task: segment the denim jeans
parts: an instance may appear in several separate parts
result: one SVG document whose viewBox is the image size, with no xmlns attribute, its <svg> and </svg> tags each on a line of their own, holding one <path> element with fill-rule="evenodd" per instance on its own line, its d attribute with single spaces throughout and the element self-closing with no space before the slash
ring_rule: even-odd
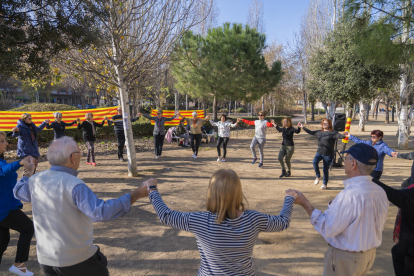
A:
<svg viewBox="0 0 414 276">
<path fill-rule="evenodd" d="M 331 164 L 333 160 L 333 156 L 329 156 L 323 155 L 317 152 L 315 156 L 313 161 L 313 165 L 317 179 L 321 177 L 319 167 L 319 163 L 322 159 L 323 161 L 323 184 L 326 186 L 329 180 L 329 169 Z"/>
</svg>

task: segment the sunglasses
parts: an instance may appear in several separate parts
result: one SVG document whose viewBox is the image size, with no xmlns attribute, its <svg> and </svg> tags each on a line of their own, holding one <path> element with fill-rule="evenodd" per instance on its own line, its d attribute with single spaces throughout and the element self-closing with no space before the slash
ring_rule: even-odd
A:
<svg viewBox="0 0 414 276">
<path fill-rule="evenodd" d="M 265 116 L 263 114 L 259 114 L 258 116 Z"/>
</svg>

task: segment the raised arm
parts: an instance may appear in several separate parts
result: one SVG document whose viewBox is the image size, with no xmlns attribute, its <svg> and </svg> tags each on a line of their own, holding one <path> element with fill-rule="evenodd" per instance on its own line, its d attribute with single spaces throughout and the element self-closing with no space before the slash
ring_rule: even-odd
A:
<svg viewBox="0 0 414 276">
<path fill-rule="evenodd" d="M 260 226 L 261 224 L 261 230 L 267 232 L 278 232 L 284 230 L 288 228 L 290 223 L 293 206 L 295 199 L 293 196 L 286 196 L 285 198 L 283 207 L 278 216 L 264 215 L 263 213 L 265 219 L 261 221 Z"/>
<path fill-rule="evenodd" d="M 209 121 L 212 126 L 218 126 L 218 122 L 214 122 L 214 121 L 210 119 Z"/>
<path fill-rule="evenodd" d="M 338 133 L 335 135 L 336 139 L 343 139 L 347 136 L 339 133 Z"/>
<path fill-rule="evenodd" d="M 166 225 L 171 226 L 178 229 L 186 231 L 190 231 L 189 228 L 189 223 L 190 213 L 185 213 L 171 210 L 166 206 L 157 190 L 149 192 L 149 198 L 161 222 Z"/>
<path fill-rule="evenodd" d="M 255 125 L 255 121 L 253 121 L 242 119 L 242 122 L 248 124 L 249 125 L 253 125 L 254 126 Z"/>
<path fill-rule="evenodd" d="M 299 134 L 301 132 L 301 128 L 300 127 L 296 128 L 293 127 L 294 133 Z"/>
<path fill-rule="evenodd" d="M 46 127 L 46 129 L 51 129 L 54 127 L 52 125 L 53 123 L 49 124 L 47 124 Z"/>
<path fill-rule="evenodd" d="M 414 188 L 409 189 L 405 189 L 399 190 L 392 188 L 376 179 L 373 179 L 373 182 L 380 186 L 385 192 L 389 201 L 402 210 L 407 213 L 412 217 L 414 217 Z"/>
<path fill-rule="evenodd" d="M 98 123 L 94 121 L 94 125 L 98 127 L 103 127 L 106 119 L 102 119 L 104 120 L 100 123 Z"/>
<path fill-rule="evenodd" d="M 317 134 L 321 131 L 320 130 L 312 131 L 305 127 L 302 128 L 306 131 L 304 132 L 306 132 L 311 135 L 319 135 Z"/>
<path fill-rule="evenodd" d="M 349 139 L 355 143 L 362 143 L 364 144 L 371 145 L 371 141 L 365 141 L 358 138 L 352 135 L 349 135 Z"/>
<path fill-rule="evenodd" d="M 16 161 L 8 164 L 6 163 L 1 163 L 0 166 L 0 176 L 6 176 L 17 171 L 21 166 L 20 164 L 20 160 Z M 2 184 L 1 182 L 0 185 Z"/>
<path fill-rule="evenodd" d="M 69 123 L 64 123 L 65 126 L 74 126 L 72 125 L 76 124 L 77 121 L 75 119 L 73 122 Z"/>
<path fill-rule="evenodd" d="M 176 115 L 175 115 L 170 118 L 165 117 L 165 121 L 171 121 L 175 119 L 176 117 Z"/>
<path fill-rule="evenodd" d="M 82 129 L 83 125 L 84 122 L 81 122 L 78 118 L 77 123 L 78 123 L 77 126 L 78 129 Z"/>
<path fill-rule="evenodd" d="M 383 148 L 384 151 L 388 156 L 393 157 L 392 154 L 392 153 L 396 151 L 392 149 L 386 144 L 385 144 Z"/>
<path fill-rule="evenodd" d="M 155 120 L 156 117 L 153 117 L 147 114 L 142 114 L 142 116 L 150 120 Z"/>
<path fill-rule="evenodd" d="M 283 128 L 282 128 L 277 125 L 275 125 L 276 130 L 279 132 L 283 132 Z"/>
<path fill-rule="evenodd" d="M 413 152 L 407 153 L 398 153 L 397 158 L 407 159 L 410 160 L 414 160 L 414 150 Z"/>
<path fill-rule="evenodd" d="M 41 131 L 49 124 L 50 120 L 49 121 L 48 119 L 44 121 L 41 125 L 37 126 L 35 126 L 35 128 L 36 132 L 40 132 Z"/>
</svg>

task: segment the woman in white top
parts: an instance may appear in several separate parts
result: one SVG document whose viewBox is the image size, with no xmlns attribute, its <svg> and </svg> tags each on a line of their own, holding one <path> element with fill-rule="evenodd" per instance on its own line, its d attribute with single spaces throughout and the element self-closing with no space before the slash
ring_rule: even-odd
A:
<svg viewBox="0 0 414 276">
<path fill-rule="evenodd" d="M 219 127 L 218 128 L 218 134 L 217 147 L 218 157 L 217 161 L 219 162 L 220 161 L 225 162 L 227 145 L 229 141 L 230 133 L 230 128 L 237 126 L 238 122 L 234 123 L 229 122 L 228 123 L 226 114 L 222 114 L 219 122 L 215 122 L 211 120 L 210 121 L 211 125 Z M 221 159 L 221 152 L 220 147 L 221 149 L 221 144 L 223 144 L 223 156 Z"/>
<path fill-rule="evenodd" d="M 149 190 L 149 198 L 156 212 L 162 223 L 195 234 L 201 258 L 201 263 L 197 275 L 253 276 L 254 272 L 252 261 L 253 248 L 260 232 L 277 232 L 285 230 L 289 227 L 292 212 L 297 193 L 292 190 L 286 190 L 283 207 L 278 216 L 268 215 L 252 210 L 246 210 L 240 177 L 232 170 L 226 170 L 222 169 L 215 172 L 211 177 L 207 193 L 206 211 L 200 212 L 180 212 L 171 210 L 166 206 L 157 190 L 157 179 L 151 179 L 145 182 Z"/>
<path fill-rule="evenodd" d="M 266 129 L 269 127 L 273 127 L 273 124 L 265 120 L 266 111 L 260 111 L 258 115 L 259 115 L 259 120 L 251 121 L 239 118 L 237 122 L 243 121 L 242 122 L 244 123 L 255 126 L 255 135 L 250 146 L 251 152 L 252 150 L 253 159 L 252 164 L 254 164 L 257 160 L 255 148 L 256 145 L 259 144 L 260 163 L 257 167 L 262 167 L 263 165 L 263 161 L 264 157 L 263 152 L 264 146 L 266 142 Z"/>
</svg>

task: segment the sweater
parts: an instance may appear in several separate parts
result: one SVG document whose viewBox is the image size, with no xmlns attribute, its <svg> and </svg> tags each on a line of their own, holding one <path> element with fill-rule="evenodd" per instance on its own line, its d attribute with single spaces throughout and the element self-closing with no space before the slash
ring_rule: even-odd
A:
<svg viewBox="0 0 414 276">
<path fill-rule="evenodd" d="M 194 126 L 194 119 L 192 118 L 185 118 L 185 120 L 190 127 L 190 133 L 193 134 L 202 134 L 202 132 L 201 128 L 205 122 L 205 119 L 198 118 L 196 123 Z"/>
<path fill-rule="evenodd" d="M 228 121 L 223 122 L 219 121 L 220 122 L 215 122 L 212 120 L 210 120 L 210 124 L 213 126 L 216 126 L 218 129 L 218 136 L 221 137 L 230 137 L 230 128 L 236 127 L 237 123 L 232 123 Z"/>
<path fill-rule="evenodd" d="M 267 127 L 273 127 L 273 124 L 272 124 L 266 120 L 259 120 L 251 121 L 243 119 L 242 120 L 243 122 L 249 125 L 254 125 L 255 127 L 255 137 L 262 139 L 266 138 L 266 131 Z"/>
<path fill-rule="evenodd" d="M 345 136 L 341 134 L 340 134 L 336 131 L 323 131 L 319 130 L 313 131 L 310 130 L 305 127 L 302 128 L 308 133 L 308 134 L 313 135 L 318 137 L 318 145 L 317 152 L 323 155 L 328 156 L 334 156 L 334 152 L 335 142 L 337 139 L 341 139 L 345 138 Z"/>
<path fill-rule="evenodd" d="M 55 121 L 50 124 L 46 125 L 46 129 L 53 129 L 54 131 L 54 138 L 55 140 L 61 137 L 65 136 L 65 127 L 68 126 L 73 126 L 77 122 L 76 120 L 70 123 L 66 123 L 62 121 L 59 123 L 56 121 Z"/>
<path fill-rule="evenodd" d="M 152 191 L 149 196 L 151 202 L 161 222 L 172 227 L 192 233 L 195 235 L 201 259 L 198 275 L 226 275 L 233 276 L 254 275 L 252 260 L 253 247 L 257 239 L 260 232 L 277 232 L 285 230 L 289 227 L 292 212 L 293 208 L 294 198 L 290 196 L 286 196 L 284 200 L 284 204 L 279 216 L 273 216 L 250 210 L 245 210 L 240 217 L 233 219 L 226 219 L 219 223 L 216 222 L 217 214 L 208 211 L 204 212 L 196 212 L 188 213 L 173 211 L 168 208 L 163 201 L 158 191 Z"/>
<path fill-rule="evenodd" d="M 114 131 L 117 132 L 123 132 L 124 130 L 123 117 L 124 116 L 116 114 L 118 115 L 113 116 L 111 120 L 109 122 L 110 126 L 113 122 L 114 126 Z M 131 118 L 131 122 L 134 122 L 138 120 L 140 118 L 138 117 L 136 118 Z"/>
<path fill-rule="evenodd" d="M 414 150 L 413 152 L 407 153 L 399 153 L 397 154 L 397 158 L 407 159 L 410 160 L 414 160 L 414 155 Z M 411 169 L 411 177 L 410 175 L 411 180 L 410 184 L 413 184 L 414 182 L 413 183 L 414 177 L 414 161 L 413 162 Z"/>
<path fill-rule="evenodd" d="M 384 189 L 385 192 L 389 201 L 399 208 L 401 209 L 401 224 L 399 240 L 398 253 L 400 255 L 407 255 L 408 252 L 412 256 L 414 256 L 414 188 L 408 189 L 398 190 L 390 187 L 379 181 L 380 180 L 373 179 L 373 182 L 377 184 Z"/>
<path fill-rule="evenodd" d="M 294 133 L 299 134 L 301 130 L 300 128 L 288 127 L 290 128 L 280 127 L 276 125 L 275 129 L 276 128 L 279 132 L 283 132 L 282 133 L 283 140 L 282 145 L 287 146 L 294 146 L 293 137 Z"/>
<path fill-rule="evenodd" d="M 165 135 L 165 126 L 164 126 L 166 121 L 171 121 L 176 117 L 175 115 L 170 118 L 162 117 L 159 120 L 158 116 L 154 117 L 151 116 L 146 114 L 143 114 L 144 117 L 155 122 L 154 126 L 153 135 Z"/>
<path fill-rule="evenodd" d="M 17 199 L 13 196 L 13 189 L 16 185 L 18 174 L 15 172 L 21 167 L 19 163 L 20 160 L 9 164 L 4 160 L 0 158 L 0 221 L 6 218 L 10 211 L 20 209 L 23 207 L 23 204 Z"/>
<path fill-rule="evenodd" d="M 39 157 L 40 155 L 38 150 L 37 133 L 44 129 L 48 123 L 44 122 L 38 127 L 33 123 L 31 123 L 31 126 L 34 131 L 34 141 L 31 135 L 31 131 L 29 127 L 25 123 L 19 119 L 17 125 L 19 131 L 13 132 L 12 137 L 18 137 L 17 150 L 17 155 L 20 159 L 28 156 Z"/>
<path fill-rule="evenodd" d="M 391 158 L 391 153 L 395 151 L 390 148 L 389 148 L 387 144 L 381 140 L 373 144 L 371 140 L 367 141 L 362 140 L 350 134 L 349 139 L 352 141 L 357 144 L 358 143 L 362 143 L 373 147 L 377 150 L 378 156 L 378 161 L 374 171 L 383 171 L 383 164 L 385 156 L 386 155 L 390 156 Z"/>
<path fill-rule="evenodd" d="M 82 129 L 83 139 L 85 142 L 88 141 L 92 142 L 96 140 L 96 127 L 103 127 L 105 120 L 106 119 L 104 119 L 101 124 L 97 123 L 94 121 L 92 122 L 95 129 L 95 135 L 92 128 L 92 124 L 90 122 L 86 121 L 84 121 L 80 124 L 78 124 L 78 129 Z"/>
<path fill-rule="evenodd" d="M 75 265 L 88 259 L 96 253 L 97 248 L 93 243 L 93 225 L 92 220 L 79 210 L 73 201 L 72 190 L 78 185 L 82 184 L 86 185 L 82 180 L 68 173 L 57 171 L 48 170 L 35 174 L 29 178 L 29 186 L 31 197 L 34 224 L 37 243 L 37 257 L 40 264 L 56 267 L 62 267 Z"/>
</svg>

